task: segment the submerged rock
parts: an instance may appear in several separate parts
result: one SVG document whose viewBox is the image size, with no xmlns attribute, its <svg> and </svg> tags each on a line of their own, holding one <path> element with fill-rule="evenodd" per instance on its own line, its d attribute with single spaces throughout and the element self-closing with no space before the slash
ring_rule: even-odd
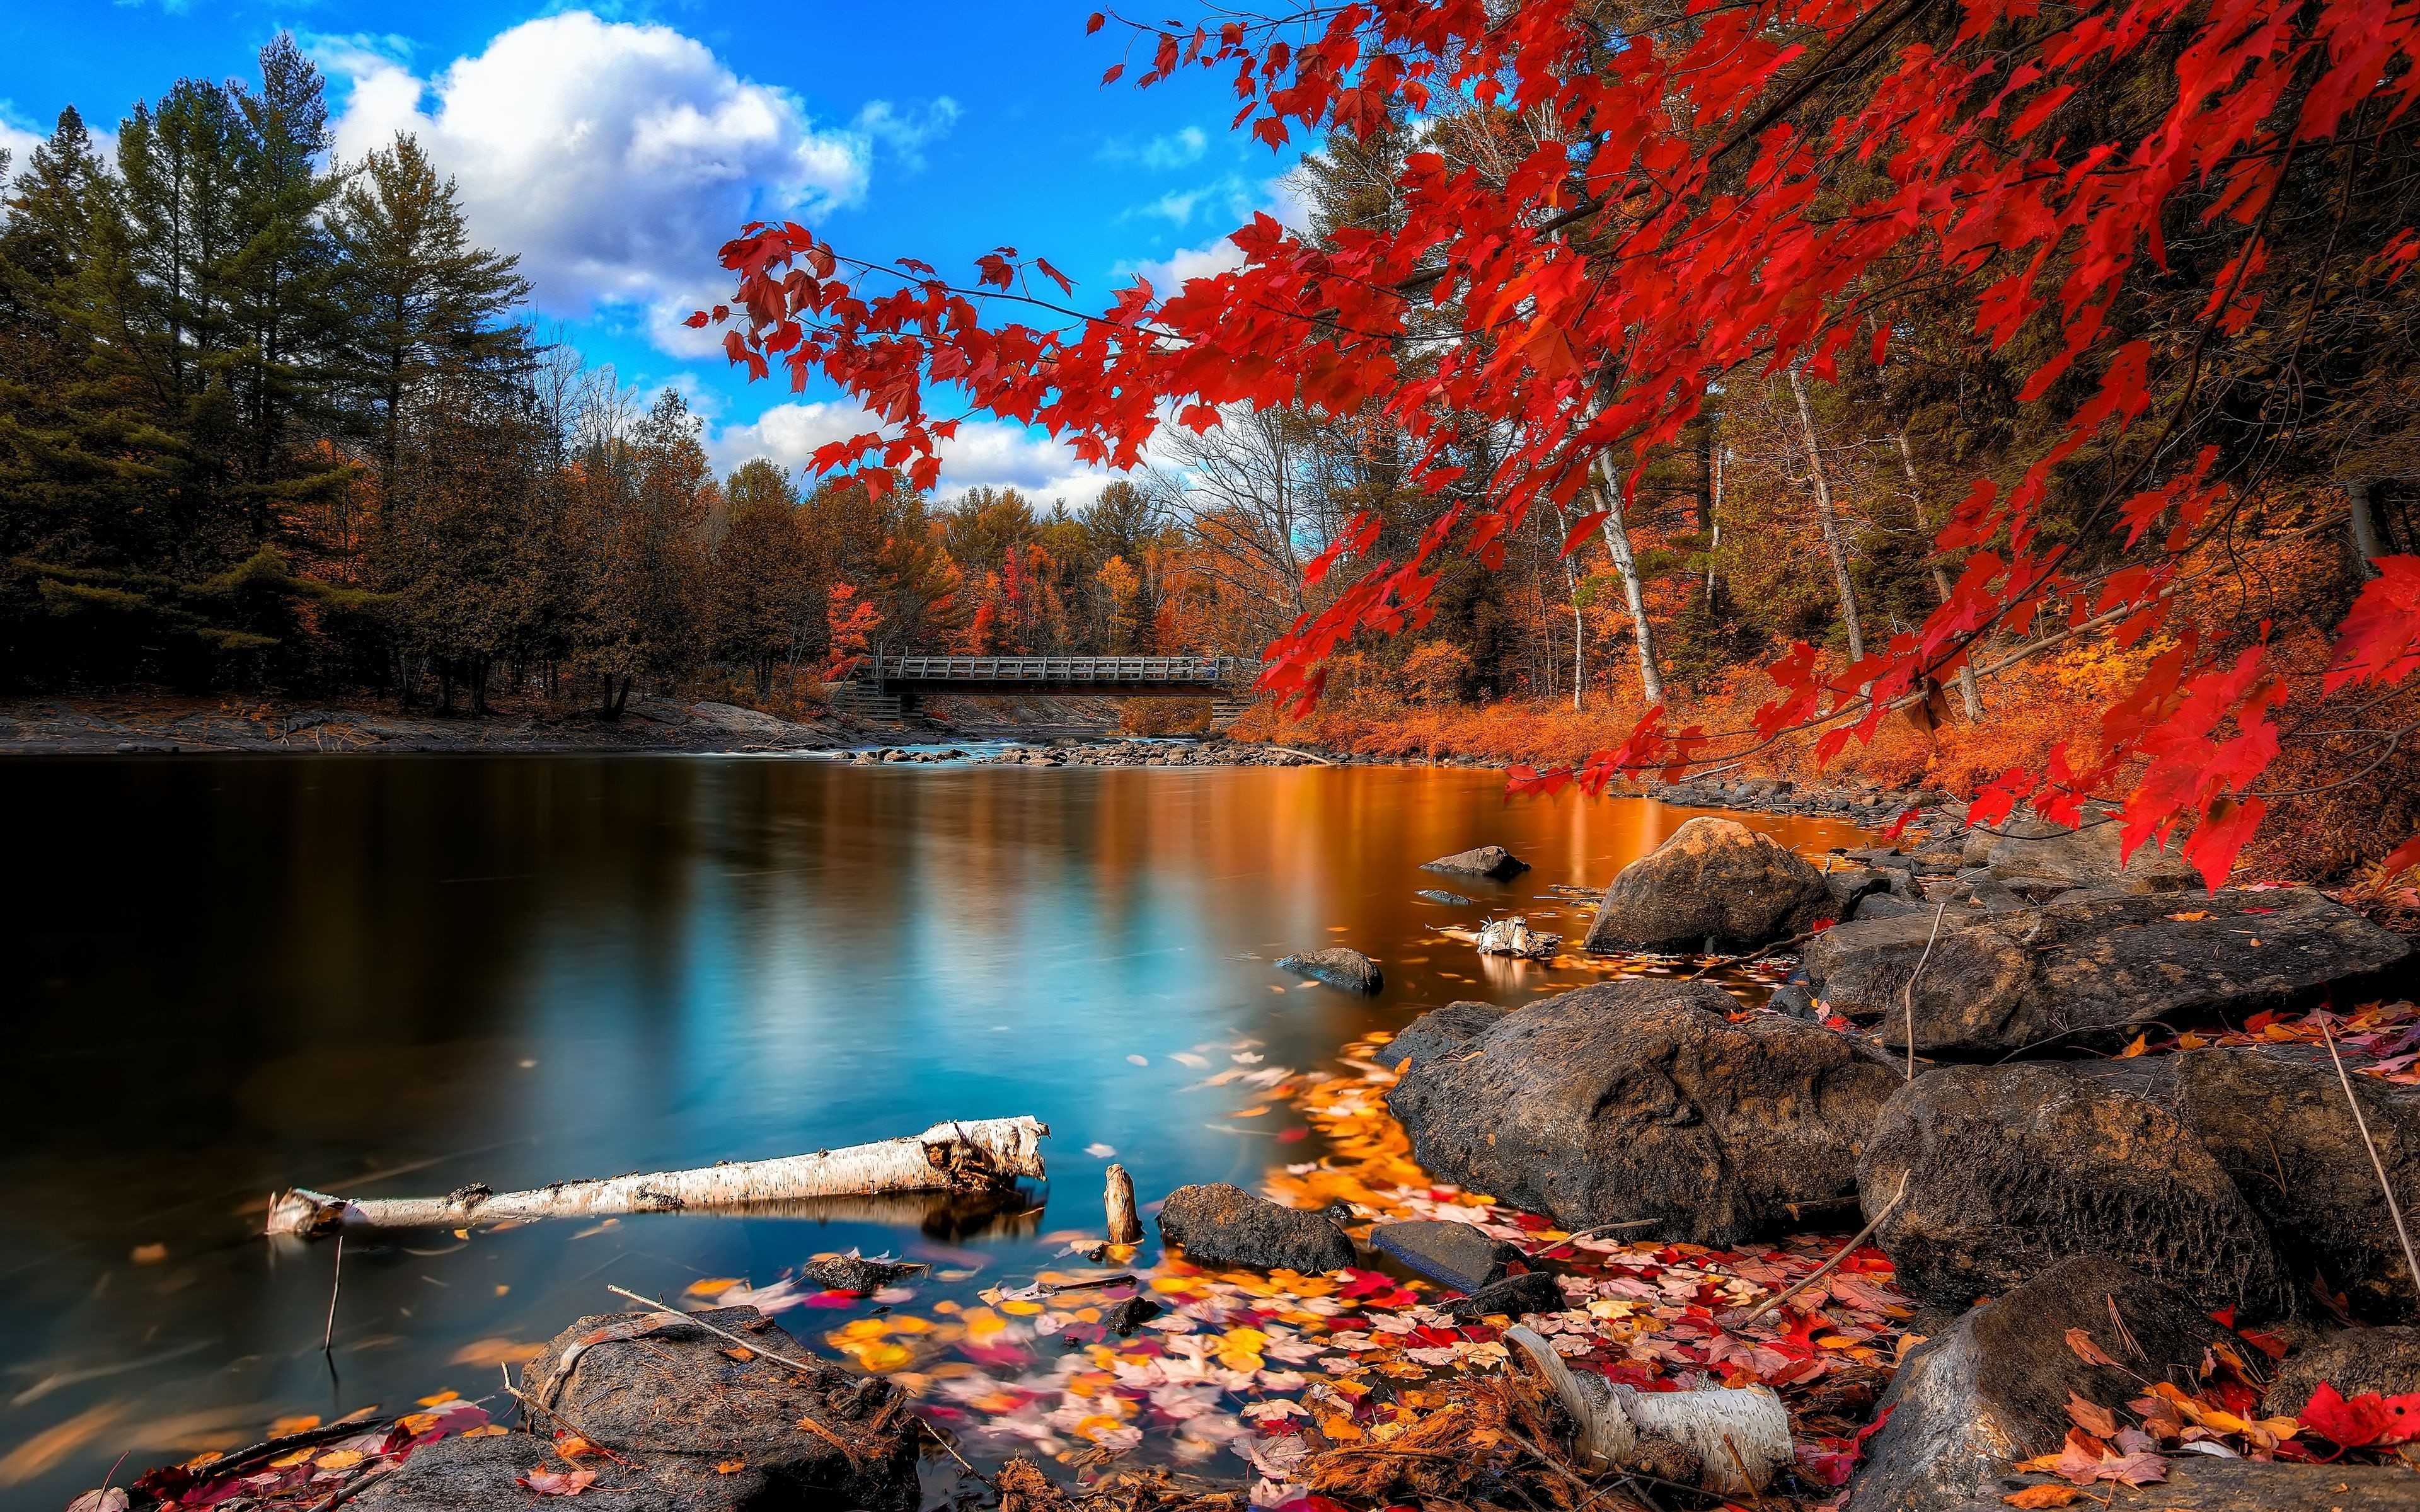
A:
<svg viewBox="0 0 2420 1512">
<path fill-rule="evenodd" d="M 1652 1218 L 1658 1237 L 1715 1244 L 1734 1242 L 1788 1217 L 1787 1205 L 1841 1197 L 1854 1190 L 1855 1161 L 1874 1118 L 1898 1084 L 1898 1072 L 1861 1041 L 1771 1014 L 1731 1024 L 1735 1001 L 1713 983 L 1637 979 L 1587 987 L 1510 1011 L 1447 1051 L 1413 1058 L 1388 1102 L 1411 1134 L 1416 1160 L 1435 1176 L 1577 1227 Z M 1450 1009 L 1414 1025 L 1415 1034 Z"/>
<path fill-rule="evenodd" d="M 1529 866 L 1501 846 L 1490 844 L 1424 863 L 1423 869 L 1440 872 L 1481 876 L 1501 881 L 1528 870 Z"/>
<path fill-rule="evenodd" d="M 1246 1266 L 1261 1269 L 1286 1269 L 1308 1274 L 1347 1268 L 1356 1261 L 1355 1246 L 1328 1213 L 1288 1208 L 1255 1196 L 1230 1183 L 1216 1183 L 1180 1187 L 1166 1198 L 1156 1220 L 1163 1241 L 1183 1249 L 1186 1258 L 1196 1264 Z"/>
<path fill-rule="evenodd" d="M 1770 837 L 1730 820 L 1701 815 L 1685 823 L 1651 854 L 1630 864 L 1614 880 L 1584 942 L 1593 951 L 1646 950 L 1674 952 L 1755 949 L 1804 931 L 1819 918 L 1836 917 L 1837 903 L 1822 872 Z"/>
<path fill-rule="evenodd" d="M 1421 889 L 1415 894 L 1423 901 L 1443 905 L 1472 905 L 1476 901 L 1456 893 L 1442 889 Z"/>
<path fill-rule="evenodd" d="M 2066 1410 L 2071 1394 L 2095 1405 L 2117 1406 L 2141 1394 L 2144 1380 L 2196 1378 L 2206 1350 L 2230 1337 L 2195 1301 L 2102 1255 L 2085 1255 L 2066 1260 L 1972 1312 L 1913 1351 L 1899 1370 L 1876 1413 L 1888 1419 L 1869 1444 L 1867 1461 L 1851 1485 L 1849 1512 L 1917 1512 L 2000 1504 L 2004 1477 L 2015 1461 L 2058 1449 L 2071 1424 Z M 2079 1329 L 2121 1367 L 2092 1365 L 2070 1348 L 2068 1330 Z"/>
<path fill-rule="evenodd" d="M 1502 1315 L 1517 1319 L 1531 1314 L 1559 1311 L 1567 1304 L 1560 1288 L 1549 1273 L 1528 1272 L 1501 1277 L 1463 1298 L 1445 1304 L 1443 1310 L 1457 1318 L 1469 1319 Z"/>
<path fill-rule="evenodd" d="M 1373 1228 L 1369 1240 L 1373 1247 L 1393 1257 L 1410 1268 L 1466 1293 L 1475 1293 L 1506 1276 L 1508 1263 L 1520 1261 L 1522 1251 L 1465 1223 L 1418 1220 L 1382 1224 Z"/>
<path fill-rule="evenodd" d="M 1935 910 L 1842 924 L 1820 933 L 1806 949 L 1805 970 L 1833 1011 L 1877 1027 L 1885 1044 L 1903 1047 L 1907 1040 L 1903 991 L 1919 960 L 1925 963 L 1915 991 L 1915 1040 L 1919 1055 L 1977 1056 L 2041 1048 L 2116 1048 L 2154 1020 L 2173 1027 L 2282 1007 L 2330 984 L 2355 982 L 2404 961 L 2410 945 L 2358 914 L 2308 888 L 2261 890 L 2227 889 L 2203 896 L 2095 893 L 2045 905 L 1983 913 L 1953 903 L 1935 925 Z"/>
<path fill-rule="evenodd" d="M 889 1382 L 810 1359 L 802 1346 L 751 1306 L 703 1311 L 693 1317 L 814 1368 L 803 1372 L 737 1346 L 692 1321 L 635 1313 L 583 1318 L 551 1341 L 523 1375 L 523 1393 L 579 1425 L 583 1437 L 633 1461 L 632 1466 L 590 1458 L 600 1483 L 629 1489 L 617 1506 L 699 1512 L 846 1506 L 882 1512 L 911 1512 L 918 1499 L 916 1455 L 904 1398 Z M 533 1470 L 569 1470 L 528 1435 L 448 1440 L 424 1449 L 349 1504 L 389 1512 L 529 1507 L 533 1494 L 516 1482 Z M 830 1437 L 802 1426 L 808 1418 Z"/>
<path fill-rule="evenodd" d="M 1307 976 L 1341 989 L 1363 993 L 1376 993 L 1383 986 L 1383 974 L 1378 964 L 1360 952 L 1342 947 L 1289 955 L 1276 964 L 1281 969 Z"/>
</svg>

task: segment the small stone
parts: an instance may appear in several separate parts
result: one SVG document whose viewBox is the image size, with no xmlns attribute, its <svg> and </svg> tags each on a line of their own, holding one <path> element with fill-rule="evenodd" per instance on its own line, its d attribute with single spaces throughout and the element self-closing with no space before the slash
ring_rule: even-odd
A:
<svg viewBox="0 0 2420 1512">
<path fill-rule="evenodd" d="M 1156 1219 L 1163 1241 L 1180 1248 L 1191 1263 L 1290 1270 L 1309 1275 L 1346 1268 L 1355 1263 L 1355 1247 L 1330 1214 L 1288 1208 L 1255 1196 L 1227 1182 L 1181 1187 L 1168 1196 Z"/>
<path fill-rule="evenodd" d="M 1383 985 L 1383 974 L 1375 962 L 1359 952 L 1346 948 L 1332 948 L 1287 956 L 1277 963 L 1280 968 L 1309 977 L 1344 990 L 1369 994 L 1378 992 Z"/>
<path fill-rule="evenodd" d="M 1419 1220 L 1379 1225 L 1372 1231 L 1371 1245 L 1423 1274 L 1467 1293 L 1477 1293 L 1506 1276 L 1508 1263 L 1520 1260 L 1522 1253 L 1512 1245 L 1487 1235 L 1470 1224 L 1446 1221 Z"/>
<path fill-rule="evenodd" d="M 1424 863 L 1423 869 L 1447 873 L 1481 876 L 1503 881 L 1530 868 L 1501 846 L 1490 844 Z"/>
</svg>

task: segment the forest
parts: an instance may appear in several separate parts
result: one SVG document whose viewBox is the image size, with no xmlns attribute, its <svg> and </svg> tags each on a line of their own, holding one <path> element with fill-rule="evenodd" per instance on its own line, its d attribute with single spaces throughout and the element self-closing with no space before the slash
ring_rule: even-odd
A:
<svg viewBox="0 0 2420 1512">
<path fill-rule="evenodd" d="M 1726 368 L 1653 437 L 1546 489 L 1522 475 L 1537 444 L 1515 388 L 1472 388 L 1470 365 L 1539 356 L 1495 332 L 1463 353 L 1447 338 L 1476 317 L 1468 295 L 1429 301 L 1392 340 L 1395 392 L 1422 393 L 1417 421 L 1375 395 L 1340 403 L 1301 378 L 1255 393 L 1252 363 L 1113 458 L 1126 469 L 1094 502 L 976 487 L 953 495 L 908 444 L 869 481 L 844 445 L 794 471 L 759 456 L 719 477 L 678 392 L 639 393 L 540 328 L 511 250 L 475 245 L 443 165 L 406 136 L 355 163 L 332 159 L 322 79 L 289 37 L 261 52 L 257 84 L 187 79 L 126 117 L 105 160 L 73 109 L 12 174 L 0 240 L 0 672 L 22 691 L 146 686 L 376 698 L 475 717 L 502 698 L 615 715 L 635 689 L 690 690 L 795 712 L 873 651 L 1272 654 L 1276 700 L 1305 691 L 1296 661 L 1318 646 L 1317 697 L 1263 705 L 1242 730 L 1379 753 L 1577 763 L 1659 709 L 1673 727 L 1749 729 L 1796 645 L 1829 669 L 1862 665 L 1941 617 L 2002 550 L 1961 520 L 1985 483 L 2032 491 L 2026 541 L 2087 563 L 2047 638 L 2023 614 L 1987 616 L 1915 711 L 1821 754 L 1848 778 L 1972 793 L 2049 756 L 2189 640 L 2197 665 L 2263 644 L 2276 676 L 2316 680 L 2356 594 L 2414 539 L 2406 260 L 2376 255 L 2409 211 L 2409 126 L 2382 122 L 2365 160 L 2314 150 L 2283 166 L 2256 270 L 2286 286 L 2219 316 L 2215 341 L 2192 338 L 2210 275 L 2246 276 L 2224 230 L 2168 229 L 2174 284 L 2133 272 L 2115 321 L 2190 355 L 2157 378 L 2215 453 L 2160 462 L 2146 520 L 2169 519 L 2173 549 L 2145 577 L 2100 530 L 2109 479 L 2142 468 L 2120 436 L 2070 440 L 2060 398 L 2099 379 L 2025 377 L 2064 340 L 2055 324 L 2011 320 L 2005 343 L 1978 340 L 1967 297 L 1914 286 L 1889 309 L 1814 352 Z M 1338 258 L 1425 236 L 1407 188 L 1433 175 L 1513 192 L 1558 132 L 1535 114 L 1461 99 L 1416 113 L 1400 92 L 1377 114 L 1330 119 L 1290 182 L 1308 217 L 1300 244 Z M 2411 826 L 2400 693 L 2370 722 L 2307 724 L 2283 742 L 2283 794 L 2316 788 L 2291 862 L 2335 873 Z M 2114 129 L 2158 107 L 2149 83 L 2102 92 L 2094 124 Z M 1818 766 L 1811 738 L 1759 742 L 1757 765 L 1805 775 Z M 2215 459 L 2232 501 L 2216 517 L 2174 496 Z M 1340 560 L 1419 587 L 1379 614 Z"/>
</svg>

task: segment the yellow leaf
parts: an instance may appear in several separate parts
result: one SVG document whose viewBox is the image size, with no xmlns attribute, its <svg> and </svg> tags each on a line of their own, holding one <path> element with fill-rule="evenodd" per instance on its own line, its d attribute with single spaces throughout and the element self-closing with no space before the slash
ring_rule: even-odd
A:
<svg viewBox="0 0 2420 1512">
<path fill-rule="evenodd" d="M 269 1461 L 269 1468 L 283 1470 L 310 1461 L 316 1451 L 304 1448 Z"/>
<path fill-rule="evenodd" d="M 418 1404 L 424 1407 L 432 1408 L 458 1399 L 458 1394 L 451 1390 L 442 1390 L 434 1395 L 418 1398 Z"/>
<path fill-rule="evenodd" d="M 398 1419 L 398 1423 L 408 1433 L 416 1436 L 435 1427 L 439 1421 L 438 1414 L 422 1412 L 407 1414 Z"/>
<path fill-rule="evenodd" d="M 2138 1034 L 2134 1039 L 2120 1054 L 2119 1058 L 2131 1058 L 2142 1056 L 2147 1050 L 2147 1034 Z"/>
<path fill-rule="evenodd" d="M 268 1435 L 272 1439 L 306 1431 L 319 1427 L 322 1420 L 318 1414 L 302 1414 L 276 1418 L 271 1425 Z"/>
<path fill-rule="evenodd" d="M 465 1430 L 459 1437 L 467 1438 L 478 1438 L 503 1436 L 508 1431 L 503 1426 L 490 1423 Z"/>
<path fill-rule="evenodd" d="M 1046 1310 L 1041 1303 L 1029 1300 L 1003 1301 L 1000 1305 L 1000 1311 L 1015 1316 L 1035 1316 Z"/>
<path fill-rule="evenodd" d="M 747 1285 L 745 1278 L 730 1278 L 709 1277 L 697 1280 L 685 1288 L 685 1294 L 703 1296 L 714 1296 L 725 1291 Z"/>
<path fill-rule="evenodd" d="M 1342 1416 L 1332 1416 L 1320 1421 L 1321 1431 L 1331 1441 L 1343 1443 L 1359 1441 L 1364 1435 L 1360 1429 Z"/>
<path fill-rule="evenodd" d="M 336 1471 L 348 1469 L 359 1463 L 365 1457 L 360 1451 L 347 1449 L 332 1451 L 320 1457 L 314 1461 L 317 1468 L 325 1471 Z"/>
<path fill-rule="evenodd" d="M 516 1364 L 529 1359 L 542 1348 L 541 1344 L 521 1342 L 503 1337 L 485 1337 L 460 1347 L 450 1358 L 450 1364 L 491 1368 L 507 1364 Z"/>
</svg>

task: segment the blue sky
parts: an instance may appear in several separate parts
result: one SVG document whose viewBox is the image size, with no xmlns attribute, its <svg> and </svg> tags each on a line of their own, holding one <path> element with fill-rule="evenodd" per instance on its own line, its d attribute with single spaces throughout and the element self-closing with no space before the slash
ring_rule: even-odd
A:
<svg viewBox="0 0 2420 1512">
<path fill-rule="evenodd" d="M 0 135 L 18 147 L 71 102 L 100 130 L 184 75 L 250 78 L 258 46 L 281 28 L 293 31 L 328 73 L 340 157 L 354 157 L 411 129 L 459 184 L 477 235 L 522 256 L 537 313 L 628 381 L 682 387 L 706 420 L 711 449 L 725 465 L 760 452 L 795 464 L 822 440 L 868 427 L 827 394 L 798 402 L 778 383 L 749 386 L 677 318 L 726 287 L 712 253 L 746 218 L 769 211 L 799 219 L 854 255 L 922 257 L 956 275 L 997 244 L 1048 256 L 1095 306 L 1138 270 L 1160 282 L 1221 259 L 1224 234 L 1259 208 L 1292 216 L 1281 178 L 1292 162 L 1228 130 L 1234 107 L 1223 77 L 1196 69 L 1147 92 L 1097 81 L 1126 46 L 1113 30 L 1084 37 L 1089 4 L 782 0 L 598 0 L 585 7 L 436 0 L 40 0 L 0 8 Z M 1082 502 L 1102 482 L 1035 433 L 971 424 L 945 461 L 943 491 L 1001 483 Z"/>
</svg>

